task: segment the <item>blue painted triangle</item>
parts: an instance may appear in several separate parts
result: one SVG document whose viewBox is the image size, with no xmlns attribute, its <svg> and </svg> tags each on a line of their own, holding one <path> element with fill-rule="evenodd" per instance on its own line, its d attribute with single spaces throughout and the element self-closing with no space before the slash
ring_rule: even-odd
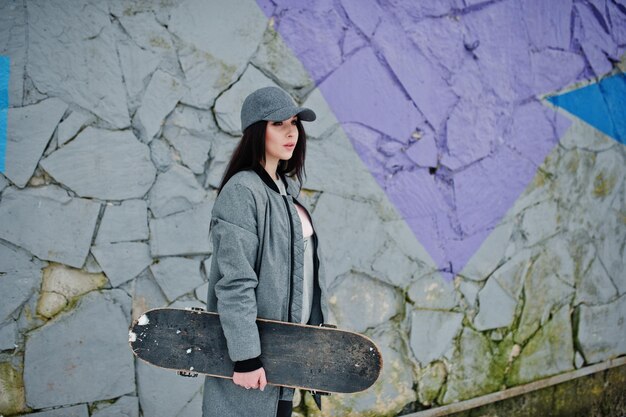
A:
<svg viewBox="0 0 626 417">
<path fill-rule="evenodd" d="M 621 73 L 604 79 L 597 83 L 590 85 L 556 96 L 549 97 L 548 101 L 557 106 L 566 110 L 570 113 L 623 144 L 626 144 L 626 76 Z"/>
</svg>

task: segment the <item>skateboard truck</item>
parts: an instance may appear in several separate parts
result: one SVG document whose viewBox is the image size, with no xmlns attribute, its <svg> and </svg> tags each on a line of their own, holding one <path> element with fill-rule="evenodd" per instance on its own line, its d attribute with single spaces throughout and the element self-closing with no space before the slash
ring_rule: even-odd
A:
<svg viewBox="0 0 626 417">
<path fill-rule="evenodd" d="M 179 376 L 188 377 L 194 378 L 198 376 L 198 373 L 191 372 L 187 371 L 177 371 L 177 373 Z"/>
<path fill-rule="evenodd" d="M 310 392 L 312 396 L 315 403 L 320 411 L 322 411 L 322 406 L 321 397 L 324 396 L 330 396 L 331 394 L 327 392 L 319 391 L 315 391 L 311 390 Z"/>
</svg>

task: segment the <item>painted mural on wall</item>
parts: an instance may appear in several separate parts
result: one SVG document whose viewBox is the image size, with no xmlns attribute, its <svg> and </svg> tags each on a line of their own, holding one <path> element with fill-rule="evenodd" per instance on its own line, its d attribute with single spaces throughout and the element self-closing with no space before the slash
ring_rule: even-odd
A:
<svg viewBox="0 0 626 417">
<path fill-rule="evenodd" d="M 326 256 L 332 322 L 372 337 L 383 349 L 385 368 L 376 387 L 361 394 L 326 398 L 321 415 L 308 395 L 297 395 L 295 416 L 345 416 L 400 415 L 465 400 L 626 355 L 626 279 L 624 272 L 626 229 L 626 104 L 626 5 L 620 0 L 569 0 L 323 1 L 243 0 L 232 1 L 12 0 L 0 3 L 0 415 L 182 417 L 200 415 L 202 383 L 135 362 L 127 344 L 128 324 L 148 308 L 204 306 L 211 253 L 207 220 L 223 170 L 239 137 L 239 110 L 244 97 L 258 87 L 278 84 L 319 115 L 307 128 L 307 179 L 301 196 L 312 210 Z"/>
<path fill-rule="evenodd" d="M 562 1 L 548 3 L 539 1 L 469 2 L 451 0 L 437 3 L 393 2 L 381 5 L 374 0 L 298 4 L 267 1 L 258 1 L 268 15 L 275 18 L 276 28 L 307 69 L 350 138 L 359 155 L 440 269 L 451 277 L 459 273 L 530 182 L 540 165 L 571 123 L 542 102 L 543 97 L 578 82 L 610 74 L 624 52 L 619 25 L 624 21 L 620 5 L 605 1 L 595 5 Z M 618 114 L 602 113 L 603 120 L 619 120 Z M 601 99 L 586 103 L 591 106 L 601 104 Z"/>
</svg>

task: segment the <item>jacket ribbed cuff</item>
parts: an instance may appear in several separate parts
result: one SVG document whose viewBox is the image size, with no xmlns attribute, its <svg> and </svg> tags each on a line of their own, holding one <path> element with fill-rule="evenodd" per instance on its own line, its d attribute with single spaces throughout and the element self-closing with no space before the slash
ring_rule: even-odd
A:
<svg viewBox="0 0 626 417">
<path fill-rule="evenodd" d="M 254 371 L 263 367 L 261 360 L 260 362 L 260 357 L 255 357 L 257 358 L 253 358 L 241 361 L 235 361 L 234 372 L 241 373 L 246 372 L 250 372 Z"/>
</svg>

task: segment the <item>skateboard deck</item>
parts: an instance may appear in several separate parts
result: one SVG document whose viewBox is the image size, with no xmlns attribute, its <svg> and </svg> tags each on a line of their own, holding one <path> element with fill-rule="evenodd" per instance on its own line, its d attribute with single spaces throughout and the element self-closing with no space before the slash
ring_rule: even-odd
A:
<svg viewBox="0 0 626 417">
<path fill-rule="evenodd" d="M 319 327 L 261 319 L 257 319 L 262 351 L 261 358 L 269 384 L 329 393 L 352 393 L 365 390 L 375 383 L 381 371 L 382 359 L 380 351 L 370 339 L 359 334 L 328 327 Z M 182 372 L 224 378 L 232 378 L 234 366 L 228 355 L 226 340 L 221 327 L 218 314 L 201 310 L 163 308 L 148 311 L 134 322 L 129 332 L 129 343 L 134 354 L 144 361 L 156 366 Z"/>
</svg>

